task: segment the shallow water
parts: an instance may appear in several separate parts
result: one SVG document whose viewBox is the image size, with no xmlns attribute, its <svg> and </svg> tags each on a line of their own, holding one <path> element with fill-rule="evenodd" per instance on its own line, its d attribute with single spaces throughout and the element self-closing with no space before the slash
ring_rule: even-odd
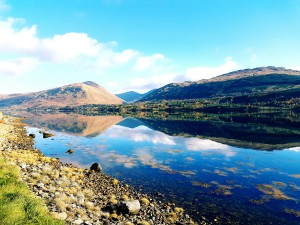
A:
<svg viewBox="0 0 300 225">
<path fill-rule="evenodd" d="M 105 173 L 109 174 L 152 195 L 165 200 L 175 202 L 186 209 L 195 219 L 199 219 L 203 216 L 222 224 L 298 224 L 300 219 L 300 183 L 300 133 L 297 120 L 293 122 L 293 127 L 286 121 L 276 123 L 266 122 L 266 119 L 254 122 L 236 121 L 214 117 L 203 120 L 176 120 L 123 118 L 119 116 L 91 116 L 59 114 L 60 115 L 27 115 L 28 133 L 36 133 L 35 146 L 46 155 L 59 158 L 63 161 L 87 168 L 94 162 L 101 164 Z M 48 130 L 56 136 L 43 139 L 40 130 Z M 71 154 L 64 153 L 69 149 L 74 149 L 75 153 Z"/>
</svg>

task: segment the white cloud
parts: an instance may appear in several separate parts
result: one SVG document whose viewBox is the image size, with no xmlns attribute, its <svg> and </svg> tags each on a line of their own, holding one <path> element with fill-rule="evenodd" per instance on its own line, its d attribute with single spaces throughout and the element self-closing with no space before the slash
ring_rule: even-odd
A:
<svg viewBox="0 0 300 225">
<path fill-rule="evenodd" d="M 117 91 L 118 93 L 135 90 L 142 93 L 148 91 L 152 89 L 159 88 L 170 83 L 176 82 L 191 81 L 197 81 L 203 79 L 208 79 L 220 75 L 233 71 L 239 68 L 238 63 L 234 61 L 232 57 L 228 57 L 224 59 L 224 63 L 219 66 L 215 67 L 195 67 L 186 69 L 184 73 L 180 74 L 172 73 L 160 75 L 155 75 L 147 77 L 136 77 L 130 80 L 126 85 L 122 84 L 118 84 L 114 82 L 112 85 L 109 85 L 109 88 L 115 92 Z"/>
<path fill-rule="evenodd" d="M 120 126 L 114 126 L 114 127 L 110 129 L 105 132 L 105 135 L 112 138 L 121 137 L 125 137 L 130 140 L 137 142 L 150 142 L 154 144 L 156 144 L 175 145 L 175 143 L 174 138 L 158 131 L 153 131 L 150 129 L 144 126 L 140 126 L 134 129 L 132 129 Z"/>
<path fill-rule="evenodd" d="M 102 68 L 106 68 L 111 67 L 115 65 L 118 65 L 127 63 L 138 56 L 140 53 L 137 51 L 130 49 L 125 50 L 121 52 L 114 52 L 113 50 L 106 47 L 107 48 L 102 48 L 102 50 L 100 50 L 101 54 L 100 53 L 97 59 L 97 63 L 96 66 Z"/>
<path fill-rule="evenodd" d="M 126 62 L 138 53 L 130 49 L 120 52 L 114 52 L 111 48 L 117 44 L 113 43 L 101 43 L 84 33 L 67 33 L 60 35 L 55 35 L 49 38 L 39 38 L 37 35 L 37 26 L 35 25 L 28 27 L 23 27 L 19 29 L 15 28 L 15 26 L 25 22 L 21 19 L 9 18 L 4 21 L 0 21 L 0 31 L 1 35 L 0 44 L 0 51 L 4 52 L 24 54 L 30 54 L 44 61 L 57 62 L 63 62 L 77 58 L 81 56 L 99 59 L 104 58 L 114 63 L 121 63 Z"/>
<path fill-rule="evenodd" d="M 142 93 L 146 92 L 153 89 L 159 88 L 163 86 L 172 82 L 175 82 L 175 78 L 179 75 L 175 74 L 166 74 L 162 75 L 155 75 L 145 78 L 147 77 L 136 77 L 128 81 L 128 83 L 124 85 L 124 84 L 116 82 L 111 82 L 107 84 L 108 88 L 114 92 L 119 93 L 130 91 L 134 90 L 135 91 Z"/>
<path fill-rule="evenodd" d="M 76 62 L 75 59 L 81 59 L 81 66 L 86 64 L 82 62 L 88 62 L 89 66 L 97 69 L 105 67 L 111 67 L 120 64 L 128 63 L 132 59 L 137 58 L 140 54 L 139 52 L 131 49 L 127 49 L 120 52 L 116 51 L 113 49 L 117 44 L 116 42 L 102 43 L 97 40 L 90 37 L 85 33 L 74 33 L 76 32 L 54 35 L 53 37 L 43 38 L 38 37 L 37 26 L 35 25 L 29 26 L 24 26 L 25 22 L 23 19 L 13 18 L 8 18 L 4 20 L 0 20 L 0 32 L 1 36 L 0 41 L 0 53 L 17 55 L 17 58 L 30 57 L 39 59 L 40 63 L 46 62 L 55 63 L 69 63 Z"/>
<path fill-rule="evenodd" d="M 300 147 L 293 147 L 295 148 L 290 148 L 286 150 L 297 152 L 300 152 Z"/>
<path fill-rule="evenodd" d="M 4 75 L 11 76 L 20 75 L 27 72 L 31 71 L 34 67 L 35 68 L 38 63 L 38 61 L 37 59 L 28 57 L 23 57 L 25 58 L 22 58 L 11 60 L 0 61 L 0 75 Z"/>
<path fill-rule="evenodd" d="M 186 140 L 186 145 L 187 149 L 195 151 L 210 150 L 221 150 L 219 149 L 226 150 L 230 148 L 226 145 L 218 143 L 219 142 L 212 141 L 208 139 L 190 138 Z"/>
<path fill-rule="evenodd" d="M 24 20 L 16 18 L 8 18 L 7 20 L 1 21 L 0 19 L 0 31 L 1 35 L 0 42 L 0 52 L 13 53 L 32 54 L 37 50 L 39 45 L 39 41 L 36 37 L 36 26 L 26 27 L 19 29 L 18 30 L 13 27 L 16 25 L 23 24 Z"/>
<path fill-rule="evenodd" d="M 41 39 L 37 50 L 37 54 L 42 60 L 51 61 L 63 61 L 70 60 L 76 58 L 80 56 L 95 57 L 98 55 L 102 48 L 103 48 L 101 44 L 97 42 L 97 40 L 90 38 L 87 34 L 83 33 L 67 33 L 62 35 L 55 35 L 54 37 L 45 39 Z"/>
<path fill-rule="evenodd" d="M 300 66 L 295 66 L 297 67 L 294 67 L 291 69 L 298 70 L 300 71 Z"/>
<path fill-rule="evenodd" d="M 133 90 L 145 92 L 151 89 L 158 88 L 172 82 L 193 81 L 210 78 L 214 76 L 229 72 L 238 68 L 238 64 L 230 57 L 226 58 L 224 63 L 217 67 L 197 67 L 189 68 L 183 73 L 167 73 L 169 60 L 162 54 L 156 53 L 150 56 L 142 55 L 142 53 L 132 49 L 127 49 L 120 51 L 114 50 L 118 43 L 114 42 L 103 43 L 91 37 L 85 33 L 73 33 L 57 34 L 51 37 L 41 38 L 38 35 L 38 28 L 36 25 L 26 26 L 24 19 L 12 18 L 8 18 L 4 20 L 0 20 L 0 54 L 14 55 L 16 57 L 9 63 L 5 61 L 1 63 L 7 68 L 2 70 L 2 76 L 6 70 L 6 75 L 19 74 L 30 70 L 34 70 L 38 63 L 61 63 L 73 65 L 95 74 L 104 74 L 104 69 L 122 66 L 127 69 L 131 68 L 136 73 L 140 74 L 126 83 L 118 84 L 114 81 L 111 83 L 114 91 L 125 91 Z M 32 58 L 36 59 L 34 63 L 25 63 L 19 59 Z M 26 68 L 16 70 L 16 68 Z M 11 66 L 10 70 L 7 66 Z M 25 65 L 32 65 L 25 67 Z"/>
<path fill-rule="evenodd" d="M 154 67 L 158 64 L 166 60 L 165 56 L 162 54 L 154 54 L 150 56 L 146 56 L 140 57 L 138 58 L 135 66 L 135 70 L 138 71 L 142 71 Z"/>
<path fill-rule="evenodd" d="M 130 83 L 131 88 L 140 89 L 149 89 L 158 88 L 165 84 L 172 82 L 175 79 L 176 75 L 177 74 L 166 74 L 164 75 L 156 75 L 152 76 L 149 78 L 141 78 L 137 77 L 131 80 Z"/>
<path fill-rule="evenodd" d="M 0 0 L 0 12 L 3 11 L 9 10 L 10 8 L 10 7 L 6 2 L 5 0 Z"/>
<path fill-rule="evenodd" d="M 186 142 L 186 147 L 187 149 L 192 151 L 207 152 L 211 152 L 218 153 L 224 155 L 228 157 L 231 157 L 236 155 L 236 152 L 230 149 L 229 146 L 213 141 L 206 139 L 192 138 L 188 138 L 190 139 L 186 139 L 185 144 Z"/>
<path fill-rule="evenodd" d="M 224 64 L 221 65 L 217 67 L 198 67 L 188 68 L 185 73 L 184 75 L 178 77 L 177 80 L 180 81 L 197 81 L 203 79 L 209 79 L 216 76 L 224 74 L 230 72 L 239 68 L 239 67 L 238 63 L 234 61 L 232 57 L 226 57 L 225 60 Z"/>
<path fill-rule="evenodd" d="M 131 59 L 139 54 L 139 52 L 129 49 L 127 49 L 120 53 L 116 53 L 114 56 L 114 62 L 119 63 L 125 63 L 131 60 Z"/>
</svg>

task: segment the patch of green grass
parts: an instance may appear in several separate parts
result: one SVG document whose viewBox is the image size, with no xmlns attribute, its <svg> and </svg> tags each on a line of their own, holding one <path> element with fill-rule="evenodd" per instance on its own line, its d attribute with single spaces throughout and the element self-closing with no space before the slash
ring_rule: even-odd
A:
<svg viewBox="0 0 300 225">
<path fill-rule="evenodd" d="M 44 202 L 36 197 L 34 195 L 20 178 L 20 173 L 19 169 L 15 166 L 10 164 L 0 157 L 0 224 L 11 225 L 31 225 L 35 224 L 46 225 L 61 225 L 66 224 L 62 221 L 59 221 L 51 217 L 45 206 Z"/>
</svg>

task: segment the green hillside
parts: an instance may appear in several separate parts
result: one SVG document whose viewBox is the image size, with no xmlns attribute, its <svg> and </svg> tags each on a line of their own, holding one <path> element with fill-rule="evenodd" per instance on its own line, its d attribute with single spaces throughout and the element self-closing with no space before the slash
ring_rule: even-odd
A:
<svg viewBox="0 0 300 225">
<path fill-rule="evenodd" d="M 278 91 L 288 91 L 282 93 L 289 93 L 289 90 L 300 87 L 300 71 L 290 70 L 274 67 L 263 67 L 252 69 L 242 70 L 223 75 L 207 80 L 203 80 L 196 82 L 172 83 L 165 86 L 154 91 L 140 100 L 140 102 L 150 101 L 173 100 L 178 100 L 212 98 L 235 97 L 239 96 L 252 95 L 252 102 L 254 95 L 261 95 L 270 94 L 274 92 L 278 93 Z"/>
</svg>

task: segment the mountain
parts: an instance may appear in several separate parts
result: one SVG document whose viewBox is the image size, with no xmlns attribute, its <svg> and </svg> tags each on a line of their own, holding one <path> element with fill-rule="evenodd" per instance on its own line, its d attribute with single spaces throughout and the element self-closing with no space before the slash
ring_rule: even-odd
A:
<svg viewBox="0 0 300 225">
<path fill-rule="evenodd" d="M 4 99 L 8 97 L 8 95 L 2 94 L 0 94 L 0 99 Z"/>
<path fill-rule="evenodd" d="M 99 85 L 90 81 L 80 83 L 76 83 L 48 90 L 38 92 L 5 96 L 1 99 L 0 97 L 0 107 L 11 107 L 34 108 L 54 106 L 62 107 L 67 106 L 78 106 L 88 104 L 122 104 L 123 100 L 114 95 Z"/>
<path fill-rule="evenodd" d="M 134 102 L 142 98 L 143 96 L 144 98 L 144 94 L 141 94 L 137 92 L 133 91 L 131 91 L 127 92 L 118 94 L 116 94 L 116 96 L 124 100 L 129 103 L 132 102 Z"/>
<path fill-rule="evenodd" d="M 300 75 L 300 71 L 287 69 L 280 67 L 259 67 L 259 68 L 240 70 L 222 75 L 206 80 L 202 80 L 194 82 L 172 83 L 156 90 L 139 100 L 140 102 L 149 101 L 172 100 L 198 99 L 205 98 L 215 98 L 256 94 L 262 94 L 288 90 L 300 88 Z M 300 97 L 300 89 L 298 90 L 296 95 Z"/>
<path fill-rule="evenodd" d="M 123 93 L 117 94 L 115 95 L 122 99 L 129 103 L 131 103 L 137 101 L 146 96 L 150 93 L 154 91 L 155 90 L 151 90 L 143 94 L 137 93 L 139 92 L 131 91 Z"/>
</svg>

